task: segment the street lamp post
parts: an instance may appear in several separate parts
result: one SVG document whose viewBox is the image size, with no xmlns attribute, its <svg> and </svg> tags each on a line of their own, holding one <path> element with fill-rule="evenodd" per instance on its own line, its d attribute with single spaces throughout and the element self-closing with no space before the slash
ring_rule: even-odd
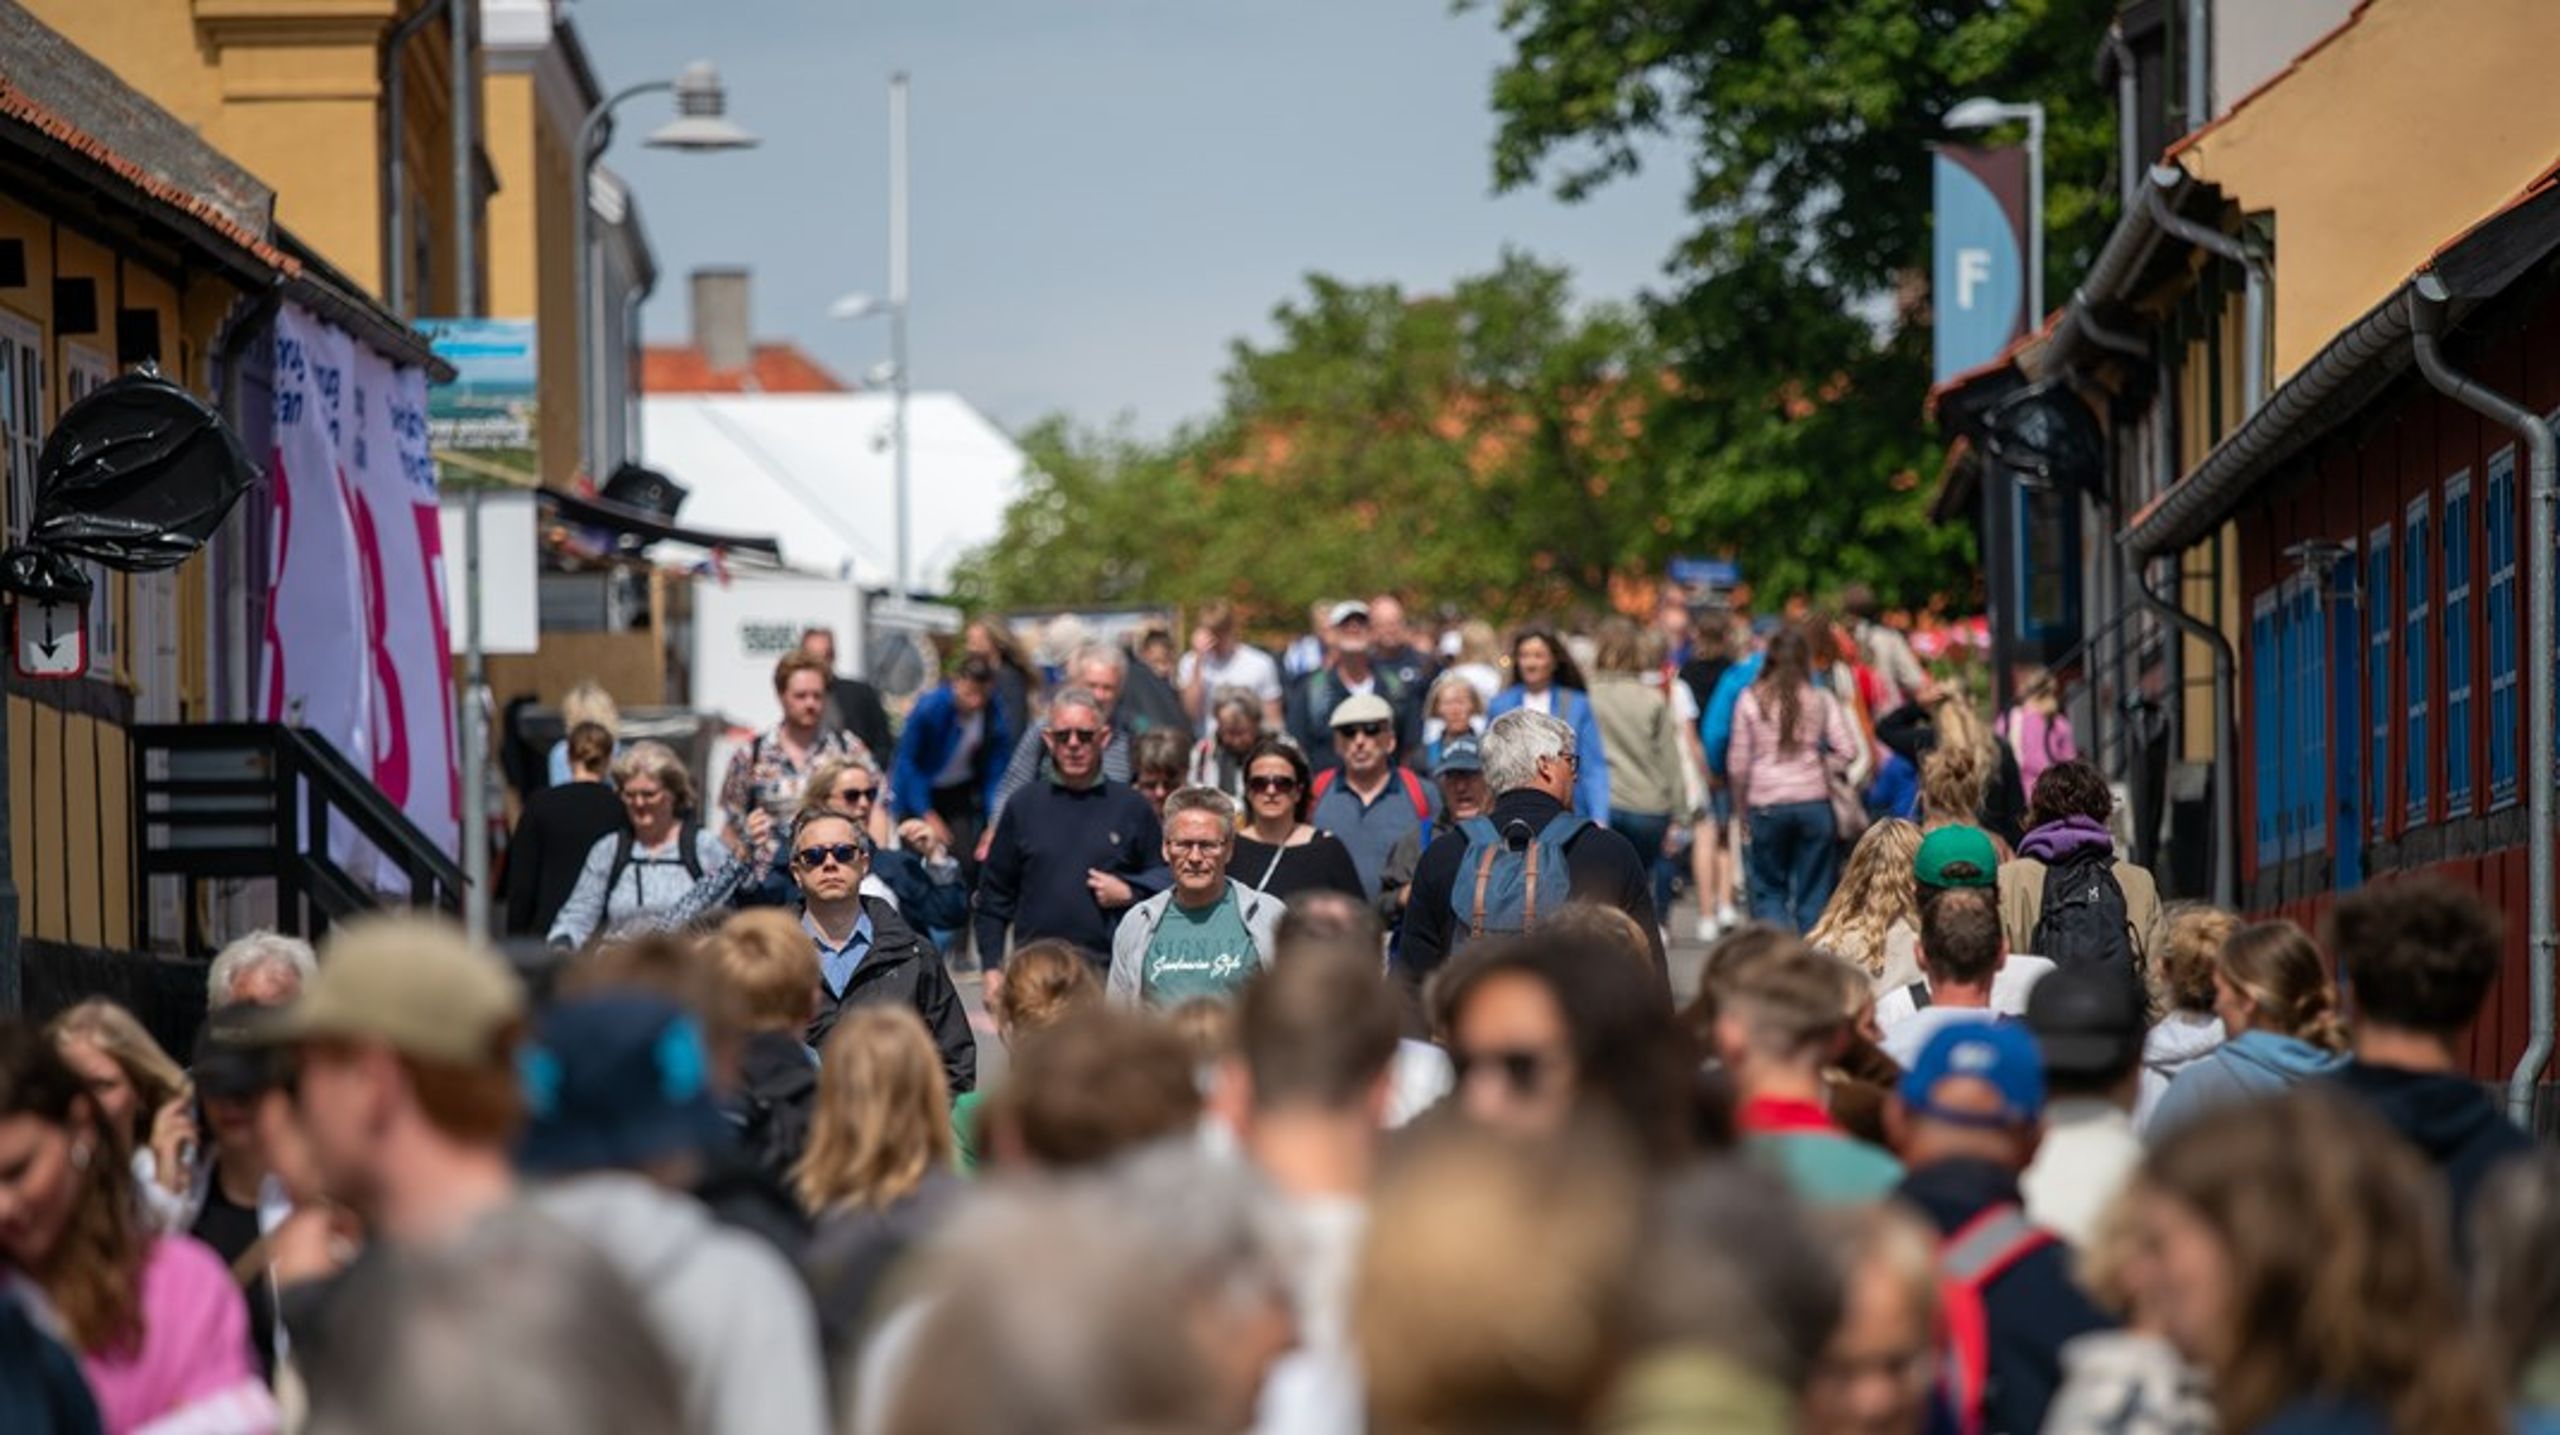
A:
<svg viewBox="0 0 2560 1435">
<path fill-rule="evenodd" d="M 910 560 L 911 507 L 909 473 L 910 445 L 908 415 L 910 388 L 907 335 L 909 298 L 908 157 L 908 74 L 898 71 L 890 80 L 890 177 L 889 294 L 885 300 L 859 293 L 848 295 L 829 308 L 831 317 L 850 321 L 885 314 L 890 320 L 893 466 L 893 499 L 895 510 L 894 595 L 902 600 L 912 595 Z"/>
<path fill-rule="evenodd" d="M 674 92 L 679 116 L 652 134 L 645 143 L 650 147 L 695 152 L 713 152 L 753 147 L 758 138 L 725 118 L 725 92 L 716 67 L 706 60 L 688 65 L 676 79 L 643 82 L 616 92 L 590 111 L 581 125 L 574 152 L 577 163 L 577 236 L 575 248 L 582 433 L 581 467 L 591 479 L 602 480 L 595 467 L 603 456 L 601 401 L 601 327 L 594 252 L 596 240 L 592 203 L 593 169 L 610 139 L 610 115 L 616 107 L 643 94 Z"/>
<path fill-rule="evenodd" d="M 2019 546 L 2017 499 L 2014 474 L 1995 461 L 1989 463 L 1983 488 L 1985 542 L 1992 551 L 1984 562 L 1989 582 L 1995 712 L 2005 712 L 2013 697 L 2011 629 L 2018 625 L 2015 559 Z M 1971 97 L 1952 107 L 1942 119 L 1953 130 L 1978 130 L 2023 120 L 2028 130 L 2027 243 L 2024 328 L 2032 330 L 2044 321 L 2044 226 L 2043 175 L 2046 110 L 2037 102 L 2013 103 L 1987 97 Z"/>
</svg>

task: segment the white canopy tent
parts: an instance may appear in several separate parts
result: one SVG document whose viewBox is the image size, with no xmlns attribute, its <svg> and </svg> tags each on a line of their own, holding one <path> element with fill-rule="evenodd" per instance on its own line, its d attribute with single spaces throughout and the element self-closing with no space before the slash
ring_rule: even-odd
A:
<svg viewBox="0 0 2560 1435">
<path fill-rule="evenodd" d="M 819 394 L 651 394 L 642 399 L 643 461 L 691 490 L 679 517 L 688 528 L 776 535 L 787 566 L 809 572 L 851 577 L 864 588 L 885 588 L 893 581 L 896 519 L 891 395 L 867 392 Z M 912 572 L 916 588 L 927 593 L 947 592 L 953 566 L 965 553 L 997 537 L 1006 508 L 1021 491 L 1027 461 L 1008 436 L 957 394 L 925 391 L 909 399 Z"/>
</svg>

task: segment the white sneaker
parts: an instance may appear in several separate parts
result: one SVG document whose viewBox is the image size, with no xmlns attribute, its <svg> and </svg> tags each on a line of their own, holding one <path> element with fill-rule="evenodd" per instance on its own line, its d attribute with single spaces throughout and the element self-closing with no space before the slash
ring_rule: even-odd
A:
<svg viewBox="0 0 2560 1435">
<path fill-rule="evenodd" d="M 1702 943 L 1712 943 L 1722 934 L 1723 925 L 1715 915 L 1701 912 L 1696 924 L 1697 940 Z"/>
<path fill-rule="evenodd" d="M 1728 931 L 1743 924 L 1743 917 L 1731 904 L 1727 903 L 1719 907 L 1717 918 L 1720 930 Z"/>
</svg>

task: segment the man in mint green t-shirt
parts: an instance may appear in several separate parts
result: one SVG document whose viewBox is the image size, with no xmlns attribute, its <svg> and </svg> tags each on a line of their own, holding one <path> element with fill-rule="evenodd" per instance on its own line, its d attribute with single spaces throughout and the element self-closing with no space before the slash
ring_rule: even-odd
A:
<svg viewBox="0 0 2560 1435">
<path fill-rule="evenodd" d="M 1232 798 L 1212 789 L 1191 787 L 1170 794 L 1163 810 L 1164 854 L 1174 880 L 1167 890 L 1131 909 L 1116 930 L 1106 991 L 1114 1001 L 1169 1008 L 1200 997 L 1229 1001 L 1268 960 L 1282 904 L 1227 877 L 1236 811 Z"/>
</svg>

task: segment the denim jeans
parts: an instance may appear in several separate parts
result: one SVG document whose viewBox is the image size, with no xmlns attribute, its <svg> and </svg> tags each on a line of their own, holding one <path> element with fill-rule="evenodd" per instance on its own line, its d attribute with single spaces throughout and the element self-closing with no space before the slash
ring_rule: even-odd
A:
<svg viewBox="0 0 2560 1435">
<path fill-rule="evenodd" d="M 1837 822 L 1827 801 L 1819 800 L 1753 808 L 1749 813 L 1746 882 L 1751 916 L 1801 934 L 1815 925 L 1838 879 L 1839 846 Z"/>
<path fill-rule="evenodd" d="M 1613 808 L 1609 825 L 1634 846 L 1650 877 L 1657 923 L 1667 925 L 1674 872 L 1671 863 L 1662 853 L 1671 823 L 1668 814 L 1642 813 Z"/>
</svg>

